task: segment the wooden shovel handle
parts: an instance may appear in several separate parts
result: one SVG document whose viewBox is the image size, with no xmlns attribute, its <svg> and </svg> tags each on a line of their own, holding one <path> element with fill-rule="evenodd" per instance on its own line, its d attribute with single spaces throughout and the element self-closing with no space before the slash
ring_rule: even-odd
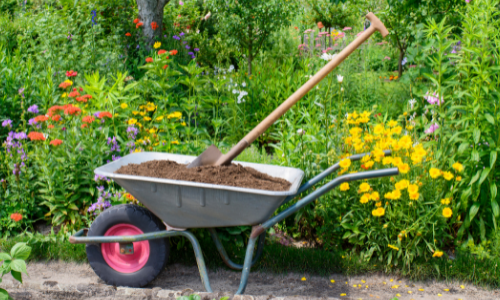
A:
<svg viewBox="0 0 500 300">
<path fill-rule="evenodd" d="M 263 133 L 277 120 L 286 112 L 308 92 L 333 70 L 376 31 L 379 31 L 383 37 L 387 36 L 389 33 L 382 22 L 371 12 L 366 15 L 366 17 L 371 23 L 370 27 L 367 29 L 338 54 L 327 64 L 284 102 L 269 115 L 251 131 L 236 145 L 225 155 L 217 162 L 217 165 L 229 163 L 234 158 L 242 152 L 243 150 Z"/>
</svg>

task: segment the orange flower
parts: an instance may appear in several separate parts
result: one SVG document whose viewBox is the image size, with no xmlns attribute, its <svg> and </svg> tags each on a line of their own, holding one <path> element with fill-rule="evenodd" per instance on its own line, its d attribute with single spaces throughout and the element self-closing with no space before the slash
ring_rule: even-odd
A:
<svg viewBox="0 0 500 300">
<path fill-rule="evenodd" d="M 37 122 L 44 122 L 48 120 L 48 117 L 44 115 L 41 115 L 37 116 L 33 119 Z"/>
<path fill-rule="evenodd" d="M 63 142 L 62 140 L 56 139 L 54 140 L 52 140 L 49 144 L 54 146 L 58 146 L 62 144 Z"/>
<path fill-rule="evenodd" d="M 138 18 L 134 19 L 133 23 L 134 22 L 136 25 L 139 21 L 139 20 Z"/>
<path fill-rule="evenodd" d="M 59 86 L 60 88 L 65 89 L 70 86 L 71 86 L 71 83 L 64 81 L 66 82 L 62 82 Z"/>
<path fill-rule="evenodd" d="M 67 115 L 76 115 L 80 113 L 81 111 L 81 109 L 77 107 L 70 104 L 66 105 L 65 106 L 64 113 Z"/>
<path fill-rule="evenodd" d="M 75 91 L 73 91 L 70 93 L 69 93 L 68 97 L 72 98 L 75 97 L 80 96 L 80 93 L 79 92 L 74 90 Z"/>
<path fill-rule="evenodd" d="M 88 99 L 92 99 L 92 96 L 87 94 L 81 97 Z"/>
<path fill-rule="evenodd" d="M 76 100 L 78 102 L 82 102 L 86 103 L 88 100 L 84 97 L 77 97 Z"/>
<path fill-rule="evenodd" d="M 142 26 L 143 24 L 143 22 L 140 22 L 136 24 L 136 28 L 138 28 Z"/>
<path fill-rule="evenodd" d="M 323 26 L 322 22 L 318 22 L 317 25 L 319 29 L 324 28 L 324 24 Z"/>
<path fill-rule="evenodd" d="M 85 123 L 89 123 L 89 124 L 93 122 L 96 119 L 92 116 L 86 116 L 82 118 L 82 121 Z"/>
<path fill-rule="evenodd" d="M 56 121 L 60 121 L 61 117 L 60 115 L 55 115 L 51 117 L 52 120 L 58 122 Z"/>
<path fill-rule="evenodd" d="M 13 221 L 18 222 L 21 220 L 22 220 L 23 216 L 19 213 L 12 213 L 10 216 L 10 217 Z"/>
<path fill-rule="evenodd" d="M 100 112 L 98 116 L 99 119 L 101 119 L 105 117 L 112 118 L 112 114 L 109 112 Z"/>
<path fill-rule="evenodd" d="M 296 26 L 295 25 L 294 29 L 298 30 L 298 27 Z"/>
<path fill-rule="evenodd" d="M 126 193 L 125 196 L 128 200 L 134 200 L 135 199 L 130 193 Z"/>
<path fill-rule="evenodd" d="M 174 49 L 174 50 L 169 51 L 171 55 L 175 55 L 179 52 L 178 51 Z"/>
<path fill-rule="evenodd" d="M 54 127 L 54 125 L 50 124 L 49 126 L 48 124 L 48 129 L 53 129 Z"/>
<path fill-rule="evenodd" d="M 164 64 L 163 69 L 165 69 L 169 66 L 167 65 L 165 65 Z"/>
<path fill-rule="evenodd" d="M 66 74 L 67 77 L 75 77 L 79 74 L 75 71 L 71 70 L 69 71 L 67 71 Z"/>
<path fill-rule="evenodd" d="M 158 26 L 157 22 L 152 22 L 151 24 L 151 28 L 154 30 L 155 30 L 159 27 Z"/>
<path fill-rule="evenodd" d="M 125 35 L 128 37 L 131 37 L 131 33 L 127 32 Z"/>
<path fill-rule="evenodd" d="M 82 129 L 87 127 L 89 125 L 85 124 L 82 124 L 81 127 Z"/>
<path fill-rule="evenodd" d="M 146 58 L 146 60 L 147 63 L 152 63 L 153 61 L 154 60 L 150 57 Z"/>
<path fill-rule="evenodd" d="M 38 140 L 45 141 L 45 138 L 43 134 L 38 132 L 30 132 L 28 135 L 28 139 L 29 137 L 31 141 L 36 141 Z"/>
<path fill-rule="evenodd" d="M 161 55 L 167 52 L 166 50 L 161 49 L 158 51 L 158 55 Z"/>
</svg>

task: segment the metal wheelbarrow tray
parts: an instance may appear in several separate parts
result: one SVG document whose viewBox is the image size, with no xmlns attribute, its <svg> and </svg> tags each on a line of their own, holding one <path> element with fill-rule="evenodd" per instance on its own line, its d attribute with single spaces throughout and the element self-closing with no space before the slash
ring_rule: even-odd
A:
<svg viewBox="0 0 500 300">
<path fill-rule="evenodd" d="M 131 154 L 96 169 L 95 173 L 112 179 L 126 190 L 158 217 L 172 227 L 183 228 L 202 228 L 223 227 L 260 224 L 266 221 L 282 203 L 285 198 L 296 193 L 305 173 L 300 169 L 278 166 L 234 161 L 234 163 L 253 168 L 262 173 L 287 180 L 292 184 L 288 191 L 271 191 L 212 184 L 120 174 L 113 173 L 120 168 L 131 163 L 138 164 L 153 160 L 167 160 L 174 161 L 180 164 L 190 164 L 197 156 L 190 156 L 174 154 L 153 152 L 142 152 Z"/>
<path fill-rule="evenodd" d="M 335 164 L 300 186 L 304 173 L 298 169 L 269 165 L 239 162 L 236 163 L 253 168 L 268 175 L 285 179 L 293 183 L 288 191 L 279 192 L 156 178 L 115 174 L 114 172 L 123 165 L 161 159 L 172 160 L 183 164 L 191 162 L 195 157 L 182 155 L 146 152 L 129 155 L 96 169 L 94 173 L 111 178 L 135 197 L 162 221 L 173 227 L 190 228 L 207 228 L 225 264 L 232 269 L 241 270 L 242 274 L 237 294 L 243 294 L 246 288 L 250 270 L 261 256 L 264 245 L 266 230 L 288 217 L 344 182 L 399 175 L 398 168 L 392 168 L 341 175 L 327 182 L 276 215 L 272 216 L 276 209 L 317 184 L 340 168 L 339 163 Z M 168 256 L 168 251 L 155 258 L 150 248 L 160 241 L 165 241 L 165 246 L 154 248 L 168 247 L 168 238 L 178 236 L 186 237 L 193 247 L 202 282 L 207 292 L 212 292 L 202 251 L 196 237 L 188 230 L 180 231 L 159 229 L 142 231 L 133 228 L 137 215 L 125 216 L 125 224 L 114 225 L 110 230 L 118 226 L 122 226 L 122 234 L 91 234 L 95 224 L 105 222 L 117 216 L 121 206 L 116 206 L 102 212 L 89 229 L 82 229 L 69 238 L 70 243 L 85 243 L 89 262 L 96 273 L 106 282 L 114 285 L 143 286 L 152 281 L 161 271 Z M 235 263 L 229 258 L 217 234 L 216 227 L 236 226 L 238 225 L 253 225 L 243 265 Z M 356 161 L 371 153 L 352 155 L 350 161 Z M 138 265 L 146 248 L 146 264 Z M 107 271 L 107 278 L 101 274 L 104 267 Z M 130 272 L 129 266 L 138 267 Z M 148 215 L 147 209 L 136 208 L 143 211 Z M 384 155 L 391 155 L 390 151 L 386 150 Z M 118 267 L 113 267 L 109 259 Z M 134 280 L 141 280 L 140 284 Z"/>
</svg>

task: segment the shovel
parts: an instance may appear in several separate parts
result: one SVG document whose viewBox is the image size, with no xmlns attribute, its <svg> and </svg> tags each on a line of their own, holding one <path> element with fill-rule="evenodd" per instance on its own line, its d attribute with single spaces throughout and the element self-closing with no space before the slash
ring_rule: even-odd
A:
<svg viewBox="0 0 500 300">
<path fill-rule="evenodd" d="M 212 145 L 206 149 L 206 150 L 186 167 L 189 168 L 204 166 L 217 166 L 230 164 L 233 159 L 235 158 L 257 138 L 263 133 L 277 120 L 286 112 L 308 92 L 333 70 L 376 31 L 379 31 L 383 37 L 387 36 L 389 33 L 382 22 L 371 12 L 365 16 L 371 23 L 370 27 L 360 35 L 338 54 L 319 71 L 260 123 L 240 141 L 226 154 L 222 154 L 216 146 Z"/>
</svg>

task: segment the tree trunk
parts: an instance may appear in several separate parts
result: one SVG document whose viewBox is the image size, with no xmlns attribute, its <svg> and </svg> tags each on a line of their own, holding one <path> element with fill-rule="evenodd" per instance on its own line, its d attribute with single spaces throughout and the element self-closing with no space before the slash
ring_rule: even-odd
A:
<svg viewBox="0 0 500 300">
<path fill-rule="evenodd" d="M 402 63 L 404 56 L 405 52 L 404 49 L 400 48 L 399 58 L 398 63 L 398 78 L 401 78 L 403 70 L 403 66 Z"/>
<path fill-rule="evenodd" d="M 147 44 L 150 46 L 154 43 L 156 37 L 161 36 L 163 27 L 163 23 L 164 7 L 170 0 L 136 0 L 138 7 L 139 16 L 139 20 L 143 23 L 142 30 Z M 153 30 L 152 23 L 156 21 L 157 28 Z"/>
<path fill-rule="evenodd" d="M 252 67 L 253 55 L 250 53 L 247 58 L 248 70 L 248 75 L 249 77 L 252 73 Z"/>
</svg>

